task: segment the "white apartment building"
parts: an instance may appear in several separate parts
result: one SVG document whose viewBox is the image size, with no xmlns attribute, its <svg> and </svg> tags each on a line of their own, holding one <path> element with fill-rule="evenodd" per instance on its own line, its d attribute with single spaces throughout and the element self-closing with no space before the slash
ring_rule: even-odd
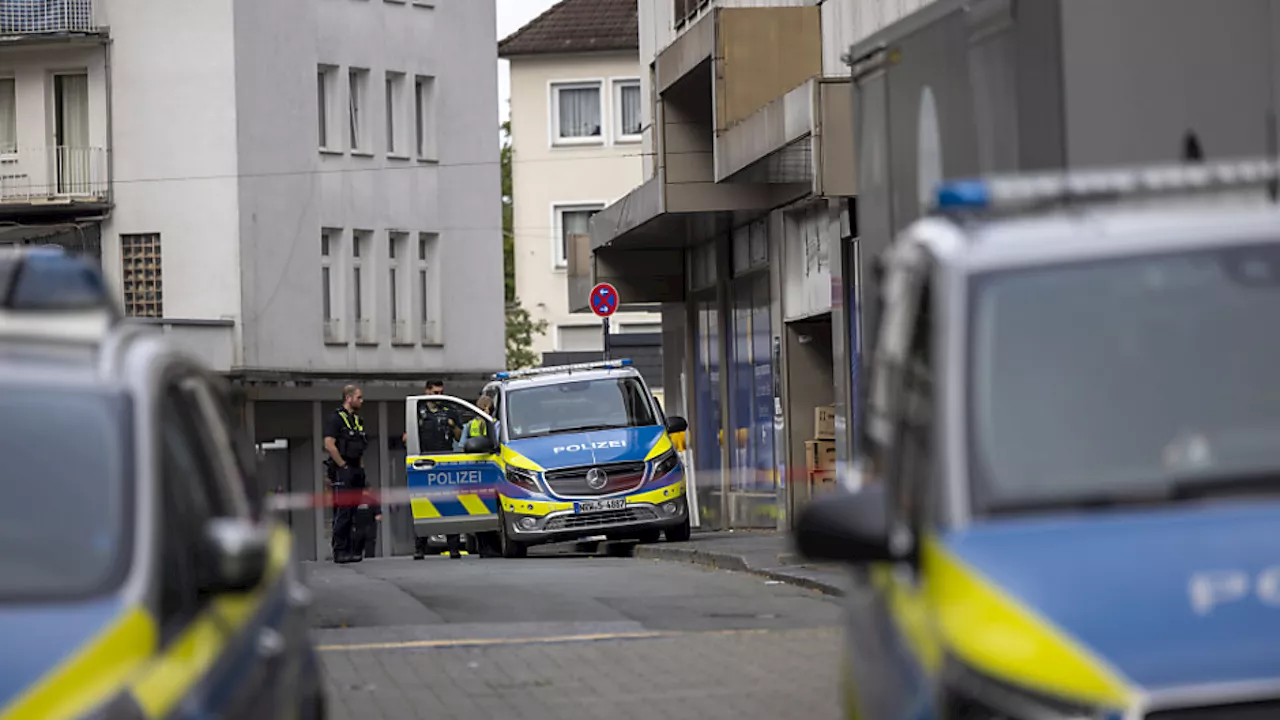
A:
<svg viewBox="0 0 1280 720">
<path fill-rule="evenodd" d="M 376 439 L 365 465 L 375 483 L 404 482 L 393 446 L 403 430 L 402 398 L 436 376 L 462 396 L 478 391 L 482 378 L 505 366 L 499 162 L 495 123 L 497 95 L 494 0 L 219 0 L 201 3 L 141 3 L 130 0 L 0 0 L 0 242 L 55 242 L 97 254 L 128 315 L 161 329 L 229 377 L 253 439 L 289 449 L 267 454 L 282 489 L 319 490 L 320 420 L 338 404 L 343 383 L 364 386 L 366 427 Z M 401 550 L 411 530 L 393 514 L 383 545 Z M 318 528 L 324 514 L 305 512 L 295 522 Z M 323 558 L 324 532 L 312 532 L 317 555 Z"/>
<path fill-rule="evenodd" d="M 548 331 L 534 340 L 534 352 L 569 357 L 574 353 L 598 353 L 604 348 L 600 320 L 588 312 L 571 312 L 567 295 L 576 291 L 584 304 L 589 287 L 569 288 L 568 277 L 576 239 L 588 239 L 590 217 L 631 190 L 643 179 L 642 134 L 642 74 L 639 62 L 636 0 L 563 0 L 499 43 L 499 56 L 510 62 L 515 264 L 517 296 L 535 318 L 548 321 Z M 662 316 L 656 311 L 620 312 L 611 319 L 611 334 L 652 334 L 656 345 Z"/>
</svg>

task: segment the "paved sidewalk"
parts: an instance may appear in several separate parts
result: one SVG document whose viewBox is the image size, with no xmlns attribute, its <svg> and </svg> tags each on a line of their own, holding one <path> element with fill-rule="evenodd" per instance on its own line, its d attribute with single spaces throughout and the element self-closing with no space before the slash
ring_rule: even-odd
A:
<svg viewBox="0 0 1280 720">
<path fill-rule="evenodd" d="M 646 544 L 635 547 L 634 557 L 687 562 L 721 569 L 752 573 L 776 581 L 813 589 L 829 595 L 845 595 L 850 579 L 848 572 L 839 565 L 806 562 L 794 551 L 789 535 L 772 531 L 734 531 L 696 532 L 689 542 Z"/>
</svg>

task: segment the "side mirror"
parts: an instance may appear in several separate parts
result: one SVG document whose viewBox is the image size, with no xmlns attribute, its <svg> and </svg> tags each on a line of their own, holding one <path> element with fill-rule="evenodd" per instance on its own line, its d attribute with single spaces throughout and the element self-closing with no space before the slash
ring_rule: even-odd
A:
<svg viewBox="0 0 1280 720">
<path fill-rule="evenodd" d="M 863 564 L 900 560 L 906 554 L 900 550 L 895 551 L 891 538 L 888 502 L 885 487 L 878 482 L 865 485 L 856 492 L 837 495 L 812 501 L 803 511 L 798 519 L 795 532 L 795 545 L 800 554 L 808 559 Z"/>
<path fill-rule="evenodd" d="M 267 526 L 242 518 L 215 518 L 206 524 L 204 538 L 205 561 L 199 590 L 208 593 L 236 592 L 248 590 L 256 586 L 262 579 L 268 563 L 270 532 Z"/>
<path fill-rule="evenodd" d="M 672 416 L 668 418 L 666 429 L 668 433 L 674 434 L 688 431 L 688 424 L 685 418 L 677 416 Z"/>
<path fill-rule="evenodd" d="M 487 454 L 495 452 L 497 449 L 492 439 L 488 435 L 468 437 L 463 446 L 464 452 L 471 454 Z"/>
</svg>

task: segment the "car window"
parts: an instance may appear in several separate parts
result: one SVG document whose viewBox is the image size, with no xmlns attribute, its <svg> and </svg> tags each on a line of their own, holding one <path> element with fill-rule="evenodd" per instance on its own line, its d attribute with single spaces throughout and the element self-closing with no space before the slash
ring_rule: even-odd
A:
<svg viewBox="0 0 1280 720">
<path fill-rule="evenodd" d="M 204 601 L 199 592 L 197 571 L 202 562 L 197 549 L 203 544 L 203 532 L 209 520 L 226 512 L 226 506 L 218 491 L 212 463 L 193 422 L 195 411 L 190 396 L 175 384 L 169 386 L 162 397 L 157 427 L 161 445 L 161 513 L 160 524 L 162 541 L 161 592 L 159 614 L 163 632 L 166 638 L 184 626 L 186 621 L 198 611 Z"/>
<path fill-rule="evenodd" d="M 109 591 L 121 582 L 129 561 L 133 526 L 131 509 L 133 466 L 130 400 L 123 393 L 83 388 L 67 389 L 5 383 L 0 386 L 0 454 L 5 458 L 4 485 L 7 494 L 0 506 L 0 599 L 69 597 Z"/>
<path fill-rule="evenodd" d="M 622 377 L 564 382 L 509 391 L 507 401 L 508 435 L 512 440 L 561 433 L 649 426 L 657 425 L 651 397 L 638 378 Z"/>
<path fill-rule="evenodd" d="M 242 516 L 250 514 L 249 494 L 251 481 L 255 474 L 252 464 L 254 460 L 251 449 L 247 451 L 243 433 L 234 419 L 225 395 L 204 377 L 190 377 L 183 384 L 183 388 L 190 398 L 194 421 L 198 424 L 201 442 L 217 463 L 214 475 L 220 493 L 227 503 L 227 512 Z"/>
</svg>

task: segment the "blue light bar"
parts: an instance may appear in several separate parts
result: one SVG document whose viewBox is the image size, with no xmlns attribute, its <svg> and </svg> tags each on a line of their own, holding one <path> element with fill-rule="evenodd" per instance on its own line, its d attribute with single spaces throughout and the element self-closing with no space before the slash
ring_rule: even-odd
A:
<svg viewBox="0 0 1280 720">
<path fill-rule="evenodd" d="M 512 371 L 506 371 L 495 373 L 492 379 L 499 380 L 505 380 L 525 377 L 573 372 L 578 371 L 605 369 L 615 369 L 623 367 L 629 367 L 633 365 L 633 361 L 627 357 L 622 359 L 589 362 Z"/>
<path fill-rule="evenodd" d="M 17 311 L 60 311 L 95 309 L 115 310 L 109 291 L 101 272 L 96 266 L 82 258 L 67 254 L 59 248 L 42 248 L 23 249 L 7 256 L 4 265 L 4 277 L 0 284 L 0 303 L 5 309 Z"/>
<path fill-rule="evenodd" d="M 959 181 L 945 182 L 939 185 L 936 196 L 936 206 L 938 210 L 967 209 L 984 209 L 991 206 L 991 194 L 989 185 L 983 180 L 960 180 Z"/>
</svg>

